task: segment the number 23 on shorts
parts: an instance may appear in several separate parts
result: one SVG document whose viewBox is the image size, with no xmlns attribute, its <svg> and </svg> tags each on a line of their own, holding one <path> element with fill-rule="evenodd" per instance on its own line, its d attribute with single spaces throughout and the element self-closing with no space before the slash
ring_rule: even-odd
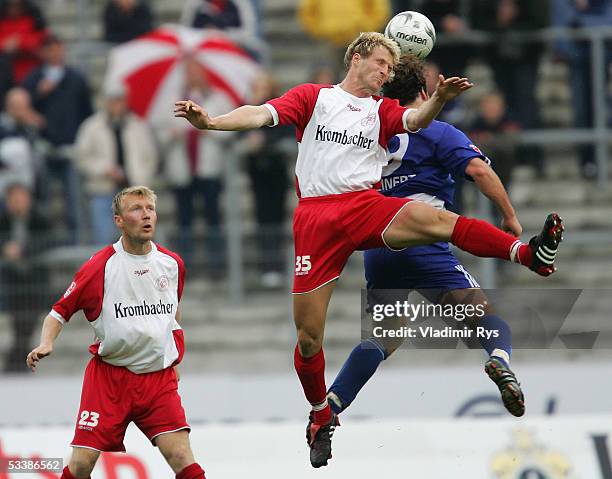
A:
<svg viewBox="0 0 612 479">
<path fill-rule="evenodd" d="M 83 410 L 80 414 L 80 418 L 78 422 L 80 429 L 87 429 L 92 428 L 98 425 L 99 413 L 93 411 L 89 411 Z"/>
</svg>

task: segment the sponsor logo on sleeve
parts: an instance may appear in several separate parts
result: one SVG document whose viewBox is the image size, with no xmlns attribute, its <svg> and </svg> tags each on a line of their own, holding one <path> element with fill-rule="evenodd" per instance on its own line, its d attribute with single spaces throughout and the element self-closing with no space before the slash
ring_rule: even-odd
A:
<svg viewBox="0 0 612 479">
<path fill-rule="evenodd" d="M 475 151 L 479 154 L 484 156 L 481 150 L 477 146 L 473 144 L 469 144 L 469 147 Z"/>
<path fill-rule="evenodd" d="M 76 286 L 76 282 L 74 281 L 73 280 L 65 292 L 63 296 L 65 298 L 67 298 L 72 292 L 75 288 Z"/>
</svg>

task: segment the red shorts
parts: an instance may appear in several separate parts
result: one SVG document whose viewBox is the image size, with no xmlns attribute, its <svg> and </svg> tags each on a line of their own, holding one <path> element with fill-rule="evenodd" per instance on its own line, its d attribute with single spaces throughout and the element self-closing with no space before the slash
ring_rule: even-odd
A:
<svg viewBox="0 0 612 479">
<path fill-rule="evenodd" d="M 387 197 L 374 190 L 360 191 L 328 196 L 301 198 L 294 214 L 293 229 L 296 260 L 295 264 L 293 293 L 298 294 L 310 292 L 339 277 L 350 255 L 356 250 L 364 250 L 386 246 L 381 236 L 402 207 L 411 200 L 405 198 Z"/>
<path fill-rule="evenodd" d="M 81 400 L 74 438 L 70 445 L 95 449 L 101 451 L 125 451 L 123 441 L 127 425 L 133 421 L 140 430 L 153 442 L 154 438 L 160 434 L 190 428 L 186 421 L 185 414 L 178 391 L 178 383 L 176 373 L 172 367 L 152 373 L 136 374 L 123 367 L 112 366 L 96 356 L 90 360 L 85 372 Z"/>
</svg>

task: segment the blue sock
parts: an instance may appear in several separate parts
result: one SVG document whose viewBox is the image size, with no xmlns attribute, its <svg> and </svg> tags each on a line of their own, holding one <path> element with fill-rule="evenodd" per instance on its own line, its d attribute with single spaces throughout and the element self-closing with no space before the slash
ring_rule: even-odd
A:
<svg viewBox="0 0 612 479">
<path fill-rule="evenodd" d="M 488 331 L 494 333 L 487 339 L 486 335 L 478 338 L 481 345 L 487 352 L 490 356 L 494 356 L 502 361 L 508 368 L 512 351 L 512 335 L 510 327 L 504 320 L 497 316 L 491 315 L 486 315 L 477 322 L 476 327 L 481 327 Z"/>
<path fill-rule="evenodd" d="M 369 339 L 362 342 L 353 349 L 328 391 L 335 393 L 342 403 L 342 410 L 346 409 L 353 401 L 358 393 L 375 372 L 382 361 L 386 359 L 386 355 L 383 348 L 373 339 Z M 340 412 L 338 406 L 331 400 L 330 405 L 336 414 Z"/>
</svg>

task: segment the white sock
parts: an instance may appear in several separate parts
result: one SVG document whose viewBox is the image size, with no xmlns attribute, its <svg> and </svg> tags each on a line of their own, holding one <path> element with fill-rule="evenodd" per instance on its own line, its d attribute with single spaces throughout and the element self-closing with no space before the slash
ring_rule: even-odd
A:
<svg viewBox="0 0 612 479">
<path fill-rule="evenodd" d="M 510 363 L 510 355 L 504 350 L 496 348 L 492 352 L 490 356 L 492 357 L 494 356 L 500 358 L 504 360 L 509 367 Z"/>
</svg>

